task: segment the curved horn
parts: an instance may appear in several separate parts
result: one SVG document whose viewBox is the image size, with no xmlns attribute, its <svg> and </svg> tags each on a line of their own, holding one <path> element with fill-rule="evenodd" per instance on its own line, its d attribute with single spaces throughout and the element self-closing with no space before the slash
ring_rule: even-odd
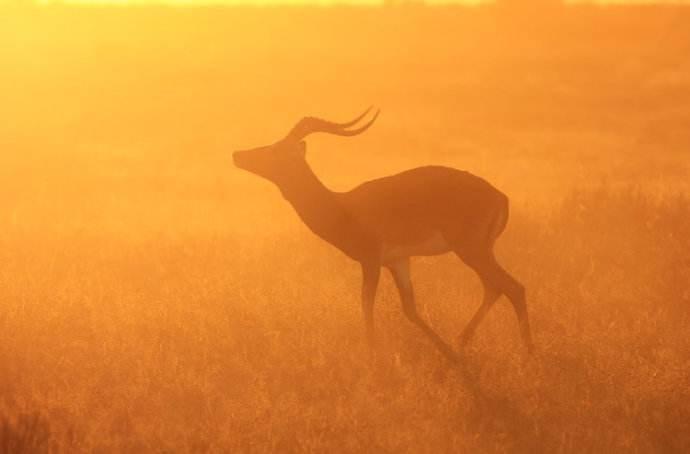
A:
<svg viewBox="0 0 690 454">
<path fill-rule="evenodd" d="M 371 120 L 362 126 L 356 129 L 352 130 L 345 130 L 341 131 L 338 135 L 347 136 L 352 136 L 360 134 L 367 130 L 373 124 L 380 114 L 380 110 L 377 110 Z M 364 115 L 359 118 L 361 119 Z M 366 112 L 367 112 L 372 109 L 370 109 Z"/>
<path fill-rule="evenodd" d="M 311 133 L 320 132 L 343 136 L 352 136 L 360 134 L 369 128 L 378 117 L 380 110 L 378 110 L 372 119 L 364 125 L 353 130 L 346 129 L 356 124 L 370 112 L 372 108 L 371 107 L 362 114 L 353 120 L 345 123 L 336 123 L 313 117 L 305 117 L 296 124 L 284 140 L 295 141 L 299 141 Z"/>
<path fill-rule="evenodd" d="M 373 106 L 369 106 L 363 113 L 356 118 L 348 122 L 344 123 L 334 123 L 343 128 L 348 128 L 353 126 L 365 117 L 373 108 Z"/>
</svg>

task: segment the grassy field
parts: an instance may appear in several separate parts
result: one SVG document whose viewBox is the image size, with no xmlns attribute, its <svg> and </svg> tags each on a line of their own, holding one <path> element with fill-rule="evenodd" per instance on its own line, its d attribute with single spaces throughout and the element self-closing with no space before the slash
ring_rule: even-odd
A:
<svg viewBox="0 0 690 454">
<path fill-rule="evenodd" d="M 574 7 L 527 15 L 501 8 L 172 9 L 57 7 L 0 13 L 0 452 L 687 452 L 690 448 L 690 178 L 690 45 L 690 10 L 678 7 Z M 377 299 L 376 318 L 380 341 L 374 356 L 367 350 L 359 308 L 359 266 L 308 233 L 274 187 L 232 167 L 230 151 L 277 141 L 303 114 L 345 120 L 373 102 L 383 110 L 378 124 L 358 138 L 315 137 L 308 140 L 310 162 L 329 187 L 343 191 L 363 181 L 423 164 L 446 164 L 482 175 L 511 197 L 511 220 L 497 247 L 498 257 L 525 283 L 537 351 L 529 357 L 522 347 L 512 307 L 502 298 L 480 327 L 459 368 L 453 370 L 402 314 L 392 280 L 386 274 Z M 454 256 L 415 259 L 412 270 L 421 313 L 446 339 L 454 341 L 481 301 L 481 287 L 476 276 Z"/>
</svg>

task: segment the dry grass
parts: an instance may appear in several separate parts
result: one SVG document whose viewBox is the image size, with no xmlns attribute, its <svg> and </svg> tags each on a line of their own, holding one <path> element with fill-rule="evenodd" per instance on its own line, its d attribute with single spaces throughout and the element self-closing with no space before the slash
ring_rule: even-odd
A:
<svg viewBox="0 0 690 454">
<path fill-rule="evenodd" d="M 40 410 L 50 424 L 51 444 L 86 450 L 259 451 L 439 451 L 596 451 L 681 452 L 688 448 L 690 345 L 684 330 L 690 321 L 687 256 L 690 220 L 685 199 L 654 202 L 628 192 L 618 195 L 601 193 L 573 195 L 552 218 L 514 218 L 499 253 L 526 282 L 539 352 L 531 359 L 522 352 L 513 313 L 504 301 L 493 310 L 467 353 L 464 373 L 447 369 L 443 360 L 402 316 L 392 284 L 385 281 L 376 310 L 381 339 L 376 361 L 371 361 L 363 341 L 356 289 L 357 267 L 308 236 L 286 236 L 247 246 L 233 236 L 154 239 L 135 243 L 112 237 L 106 239 L 62 238 L 60 242 L 14 241 L 3 246 L 3 283 L 5 303 L 0 352 L 4 373 L 0 385 L 10 413 Z M 414 270 L 423 313 L 447 339 L 456 336 L 480 300 L 479 283 L 452 257 L 418 259 Z M 614 232 L 602 229 L 616 219 Z M 582 214 L 573 225 L 573 211 Z"/>
<path fill-rule="evenodd" d="M 494 10 L 420 10 L 416 28 L 381 31 L 368 57 L 361 57 L 362 36 L 347 44 L 339 33 L 325 33 L 323 47 L 307 39 L 328 11 L 303 10 L 290 22 L 273 10 L 235 12 L 125 11 L 44 10 L 32 26 L 18 12 L 10 29 L 21 46 L 4 49 L 10 68 L 0 83 L 12 104 L 3 104 L 0 254 L 0 414 L 0 452 L 687 452 L 690 448 L 690 339 L 690 217 L 687 193 L 688 102 L 685 29 L 674 21 L 686 10 L 650 9 L 644 21 L 634 9 L 591 10 L 584 7 L 554 26 L 537 21 L 531 38 L 511 39 L 511 29 L 494 36 L 496 22 L 514 24 Z M 513 196 L 511 220 L 497 253 L 527 287 L 537 354 L 525 356 L 511 307 L 502 299 L 478 331 L 460 370 L 452 370 L 401 313 L 392 282 L 384 278 L 375 312 L 381 342 L 373 359 L 365 346 L 358 300 L 359 267 L 305 231 L 274 189 L 231 168 L 226 150 L 273 140 L 301 113 L 357 110 L 374 93 L 384 106 L 380 127 L 357 143 L 318 138 L 310 142 L 310 161 L 329 184 L 337 188 L 422 163 L 446 163 L 482 174 Z M 480 302 L 480 286 L 475 276 L 453 256 L 417 259 L 412 268 L 421 312 L 446 339 L 455 339 Z M 336 30 L 412 21 L 411 11 L 345 11 L 331 24 Z M 282 60 L 283 76 L 265 61 L 269 56 L 295 60 L 300 52 L 323 57 L 301 73 Z M 348 64 L 372 77 L 368 80 L 355 70 L 344 93 L 328 94 Z M 437 36 L 419 41 L 436 23 L 443 30 L 462 24 L 451 44 Z M 66 25 L 71 32 L 29 40 L 32 31 Z M 260 18 L 266 29 L 293 41 L 261 41 Z M 616 42 L 599 41 L 595 25 L 604 23 L 607 36 L 627 37 Z M 671 40 L 648 62 L 661 29 Z M 617 74 L 601 66 L 615 57 L 627 62 Z M 244 55 L 236 36 L 252 37 L 254 47 Z M 412 47 L 411 53 L 390 54 L 398 41 Z M 464 42 L 484 39 L 480 50 Z M 35 96 L 16 90 L 18 80 Z M 223 45 L 205 40 L 229 37 Z M 382 55 L 389 59 L 377 74 Z"/>
</svg>

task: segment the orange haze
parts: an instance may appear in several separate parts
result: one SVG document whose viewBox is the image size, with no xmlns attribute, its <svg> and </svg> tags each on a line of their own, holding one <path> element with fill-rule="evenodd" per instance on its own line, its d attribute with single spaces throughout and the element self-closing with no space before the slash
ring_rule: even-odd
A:
<svg viewBox="0 0 690 454">
<path fill-rule="evenodd" d="M 690 130 L 690 9 L 679 6 L 571 6 L 536 2 L 475 7 L 305 8 L 24 7 L 0 6 L 0 444 L 13 452 L 154 452 L 685 452 L 689 451 L 690 299 L 690 217 L 688 201 Z M 372 103 L 381 108 L 380 118 L 367 132 L 352 138 L 318 135 L 307 137 L 307 160 L 326 186 L 340 192 L 372 179 L 431 163 L 464 169 L 489 181 L 510 198 L 510 220 L 496 247 L 496 256 L 525 286 L 536 351 L 527 357 L 509 300 L 500 298 L 461 357 L 462 368 L 452 368 L 402 312 L 392 279 L 384 272 L 374 310 L 379 339 L 374 355 L 367 347 L 360 305 L 360 266 L 309 232 L 273 184 L 234 168 L 230 152 L 275 143 L 305 114 L 344 122 Z M 482 287 L 476 276 L 453 254 L 415 259 L 412 267 L 419 314 L 451 347 L 482 301 Z"/>
</svg>

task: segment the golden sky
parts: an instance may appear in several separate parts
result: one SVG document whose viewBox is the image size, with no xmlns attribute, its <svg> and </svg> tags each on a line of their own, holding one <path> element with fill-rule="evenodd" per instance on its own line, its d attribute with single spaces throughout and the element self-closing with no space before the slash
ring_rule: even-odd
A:
<svg viewBox="0 0 690 454">
<path fill-rule="evenodd" d="M 50 4 L 55 2 L 73 4 L 97 4 L 122 5 L 160 4 L 182 6 L 229 5 L 255 5 L 259 6 L 284 5 L 321 5 L 325 6 L 338 5 L 380 5 L 388 3 L 410 4 L 419 3 L 435 5 L 452 4 L 458 4 L 475 5 L 485 3 L 493 3 L 494 0 L 36 0 L 42 4 Z M 562 0 L 566 3 L 626 4 L 643 4 L 666 3 L 687 4 L 689 0 Z"/>
<path fill-rule="evenodd" d="M 120 4 L 124 5 L 133 4 L 168 4 L 186 6 L 213 5 L 213 4 L 230 5 L 301 5 L 305 4 L 312 5 L 379 5 L 385 3 L 390 0 L 67 0 L 62 3 L 85 4 Z M 398 3 L 450 4 L 455 3 L 473 4 L 486 3 L 486 1 L 478 0 L 397 0 Z M 51 0 L 44 0 L 40 3 L 51 3 Z"/>
</svg>

